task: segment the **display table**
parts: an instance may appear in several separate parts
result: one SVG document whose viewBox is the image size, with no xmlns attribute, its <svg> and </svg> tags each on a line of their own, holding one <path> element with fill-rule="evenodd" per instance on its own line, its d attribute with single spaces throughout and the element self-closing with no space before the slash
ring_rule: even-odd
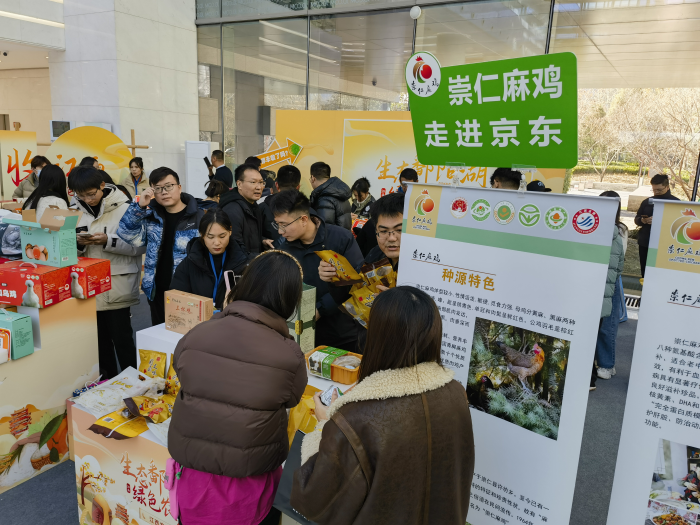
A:
<svg viewBox="0 0 700 525">
<path fill-rule="evenodd" d="M 96 298 L 83 300 L 69 299 L 47 308 L 40 309 L 18 306 L 17 311 L 31 316 L 34 341 L 34 353 L 19 359 L 0 364 L 0 470 L 5 471 L 0 477 L 0 494 L 67 459 L 69 430 L 66 415 L 66 399 L 72 397 L 73 391 L 96 379 L 99 374 L 96 311 Z"/>
<path fill-rule="evenodd" d="M 165 329 L 165 324 L 161 324 L 136 332 L 137 362 L 140 362 L 138 351 L 139 349 L 148 350 L 152 350 L 165 353 L 169 356 L 173 354 L 177 344 L 184 335 L 174 332 Z M 308 375 L 308 384 L 317 388 L 323 391 L 334 385 L 344 391 L 351 386 L 345 385 L 328 380 L 312 375 Z M 170 362 L 170 356 L 167 361 Z"/>
</svg>

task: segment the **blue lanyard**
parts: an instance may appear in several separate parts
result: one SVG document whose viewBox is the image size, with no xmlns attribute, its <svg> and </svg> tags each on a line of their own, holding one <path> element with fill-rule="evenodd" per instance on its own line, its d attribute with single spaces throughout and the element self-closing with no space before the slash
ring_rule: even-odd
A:
<svg viewBox="0 0 700 525">
<path fill-rule="evenodd" d="M 135 182 L 135 195 L 138 196 L 138 185 L 139 185 L 143 175 L 141 175 Z"/>
<path fill-rule="evenodd" d="M 226 252 L 224 252 L 222 259 L 222 267 L 220 272 L 218 276 L 217 276 L 213 257 L 211 253 L 209 253 L 209 256 L 212 268 L 215 278 L 215 284 L 213 294 L 213 298 L 214 304 L 216 301 L 216 297 L 219 284 L 224 273 L 224 265 L 226 257 Z M 219 311 L 220 310 L 215 310 L 215 313 Z"/>
</svg>

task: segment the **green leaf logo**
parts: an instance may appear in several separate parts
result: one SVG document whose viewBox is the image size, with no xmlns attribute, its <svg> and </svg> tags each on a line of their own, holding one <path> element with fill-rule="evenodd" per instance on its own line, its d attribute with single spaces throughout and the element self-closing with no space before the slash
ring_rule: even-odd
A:
<svg viewBox="0 0 700 525">
<path fill-rule="evenodd" d="M 531 227 L 536 225 L 539 221 L 541 217 L 541 213 L 538 207 L 533 204 L 527 204 L 522 206 L 520 210 L 518 215 L 519 221 L 523 226 L 527 227 Z"/>
</svg>

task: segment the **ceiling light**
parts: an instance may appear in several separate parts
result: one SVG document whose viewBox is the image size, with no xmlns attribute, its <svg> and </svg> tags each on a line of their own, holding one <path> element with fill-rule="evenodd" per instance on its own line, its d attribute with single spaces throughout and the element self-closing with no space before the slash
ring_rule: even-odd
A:
<svg viewBox="0 0 700 525">
<path fill-rule="evenodd" d="M 0 11 L 0 17 L 5 17 L 10 18 L 41 24 L 55 27 L 64 28 L 64 24 L 62 23 L 52 21 L 29 16 L 8 12 L 4 11 Z"/>
<path fill-rule="evenodd" d="M 266 26 L 270 27 L 292 34 L 302 37 L 306 39 L 307 35 L 306 34 L 283 27 L 266 21 L 260 20 L 259 23 Z M 337 51 L 337 47 L 324 43 L 314 39 L 308 39 L 312 42 L 317 44 L 328 48 Z"/>
<path fill-rule="evenodd" d="M 263 37 L 259 37 L 259 40 L 264 42 L 298 52 L 305 54 L 308 52 L 304 49 L 301 49 L 274 41 Z M 335 64 L 337 63 L 336 61 L 315 55 L 309 53 L 309 57 Z"/>
</svg>

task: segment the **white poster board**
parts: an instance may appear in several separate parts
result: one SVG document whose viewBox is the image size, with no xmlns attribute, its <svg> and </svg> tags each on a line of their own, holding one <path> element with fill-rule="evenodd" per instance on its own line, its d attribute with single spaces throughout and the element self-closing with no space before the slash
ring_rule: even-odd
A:
<svg viewBox="0 0 700 525">
<path fill-rule="evenodd" d="M 185 141 L 185 149 L 186 183 L 183 190 L 197 198 L 205 198 L 205 186 L 209 179 L 207 167 L 204 161 L 204 157 L 210 158 L 210 151 L 211 143 L 204 141 Z"/>
<path fill-rule="evenodd" d="M 471 525 L 569 523 L 589 388 L 590 377 L 618 204 L 617 199 L 415 184 L 410 187 L 406 198 L 398 284 L 416 285 L 434 298 L 443 318 L 442 363 L 455 370 L 455 379 L 465 385 L 470 399 L 476 451 L 476 461 L 468 520 Z"/>
<path fill-rule="evenodd" d="M 686 484 L 698 485 L 700 458 L 700 312 L 700 204 L 674 201 L 654 200 L 653 222 L 630 379 L 614 482 L 607 523 L 656 524 L 663 521 L 665 515 L 676 515 L 679 525 L 694 525 L 700 520 L 700 490 L 689 488 Z"/>
</svg>

